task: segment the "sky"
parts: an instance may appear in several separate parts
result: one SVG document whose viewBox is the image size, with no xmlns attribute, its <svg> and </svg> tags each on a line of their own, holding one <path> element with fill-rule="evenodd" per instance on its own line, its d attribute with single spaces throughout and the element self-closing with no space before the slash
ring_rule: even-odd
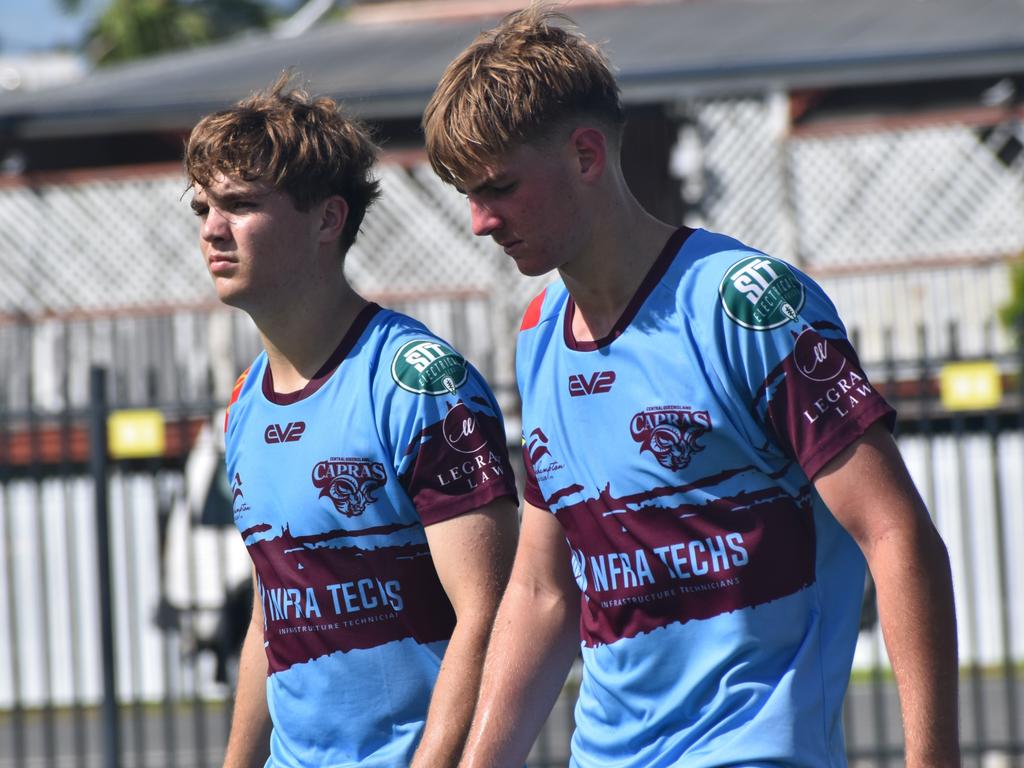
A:
<svg viewBox="0 0 1024 768">
<path fill-rule="evenodd" d="M 19 54 L 75 46 L 98 14 L 106 6 L 107 0 L 82 0 L 79 12 L 72 15 L 61 12 L 57 0 L 0 0 L 0 54 Z"/>
<path fill-rule="evenodd" d="M 0 54 L 20 54 L 51 50 L 63 47 L 75 48 L 96 18 L 110 0 L 81 0 L 79 12 L 72 14 L 63 13 L 57 0 L 0 0 Z M 271 0 L 272 4 L 281 7 L 294 6 L 294 0 Z"/>
</svg>

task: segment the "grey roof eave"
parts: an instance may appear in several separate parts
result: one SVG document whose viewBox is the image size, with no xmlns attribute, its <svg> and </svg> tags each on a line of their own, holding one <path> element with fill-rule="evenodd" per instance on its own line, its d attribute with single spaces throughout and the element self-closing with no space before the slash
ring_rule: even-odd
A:
<svg viewBox="0 0 1024 768">
<path fill-rule="evenodd" d="M 755 0 L 664 0 L 647 4 L 581 8 L 573 15 L 590 38 L 605 42 L 629 105 L 787 89 L 905 82 L 1024 73 L 1024 7 L 1015 0 Z M 252 36 L 201 49 L 167 55 L 99 72 L 76 84 L 0 99 L 0 140 L 25 140 L 147 131 L 185 131 L 201 115 L 224 106 L 267 83 L 286 66 L 296 66 L 317 91 L 342 99 L 353 112 L 371 120 L 418 118 L 445 64 L 494 18 L 361 25 L 342 22 L 323 26 L 295 39 Z"/>
<path fill-rule="evenodd" d="M 769 91 L 904 82 L 914 82 L 963 77 L 995 76 L 1024 70 L 1024 46 L 1016 48 L 959 55 L 953 63 L 949 54 L 908 57 L 876 58 L 872 60 L 766 63 L 709 68 L 696 68 L 619 74 L 626 105 L 665 103 L 698 98 L 738 96 Z M 101 111 L 94 109 L 42 111 L 0 115 L 0 134 L 13 138 L 50 139 L 89 135 L 115 135 L 128 133 L 188 130 L 202 115 L 229 104 L 231 97 L 214 101 L 112 108 Z M 349 109 L 366 120 L 417 119 L 430 96 L 431 88 L 398 91 L 338 92 L 331 94 L 343 100 Z"/>
</svg>

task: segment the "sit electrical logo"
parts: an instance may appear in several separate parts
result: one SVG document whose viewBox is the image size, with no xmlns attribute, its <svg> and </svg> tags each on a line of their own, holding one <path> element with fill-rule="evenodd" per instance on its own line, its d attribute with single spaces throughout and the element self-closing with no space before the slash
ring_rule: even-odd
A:
<svg viewBox="0 0 1024 768">
<path fill-rule="evenodd" d="M 446 394 L 455 395 L 457 390 L 467 381 L 468 369 L 465 360 L 450 347 L 436 340 L 426 339 L 419 339 L 405 343 L 396 353 L 391 366 L 391 374 L 394 380 L 402 389 L 417 394 L 426 394 L 436 396 Z"/>
<path fill-rule="evenodd" d="M 726 314 L 735 322 L 745 328 L 756 331 L 771 330 L 797 320 L 805 302 L 806 294 L 804 287 L 790 267 L 783 262 L 760 254 L 737 261 L 727 271 L 719 287 L 721 302 Z"/>
</svg>

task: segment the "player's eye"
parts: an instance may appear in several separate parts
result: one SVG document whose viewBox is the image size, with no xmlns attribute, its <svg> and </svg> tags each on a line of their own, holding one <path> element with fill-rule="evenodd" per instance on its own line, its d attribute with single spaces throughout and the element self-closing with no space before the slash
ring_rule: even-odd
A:
<svg viewBox="0 0 1024 768">
<path fill-rule="evenodd" d="M 237 214 L 246 214 L 261 210 L 261 204 L 259 200 L 255 199 L 242 199 L 234 201 L 227 206 L 227 212 Z"/>
</svg>

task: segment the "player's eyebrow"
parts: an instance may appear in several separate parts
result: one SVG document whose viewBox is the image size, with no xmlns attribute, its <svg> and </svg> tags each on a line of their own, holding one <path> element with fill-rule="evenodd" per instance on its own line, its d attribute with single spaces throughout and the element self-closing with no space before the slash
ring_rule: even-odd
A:
<svg viewBox="0 0 1024 768">
<path fill-rule="evenodd" d="M 235 203 L 241 200 L 247 200 L 260 199 L 270 194 L 271 190 L 253 187 L 246 189 L 230 189 L 218 194 L 207 190 L 203 191 L 203 200 L 198 200 L 194 197 L 191 204 L 193 209 L 197 206 L 208 206 L 221 207 Z"/>
<path fill-rule="evenodd" d="M 475 186 L 466 190 L 458 190 L 464 194 L 478 194 L 494 188 L 502 186 L 506 181 L 506 173 L 502 172 L 487 177 Z"/>
</svg>

